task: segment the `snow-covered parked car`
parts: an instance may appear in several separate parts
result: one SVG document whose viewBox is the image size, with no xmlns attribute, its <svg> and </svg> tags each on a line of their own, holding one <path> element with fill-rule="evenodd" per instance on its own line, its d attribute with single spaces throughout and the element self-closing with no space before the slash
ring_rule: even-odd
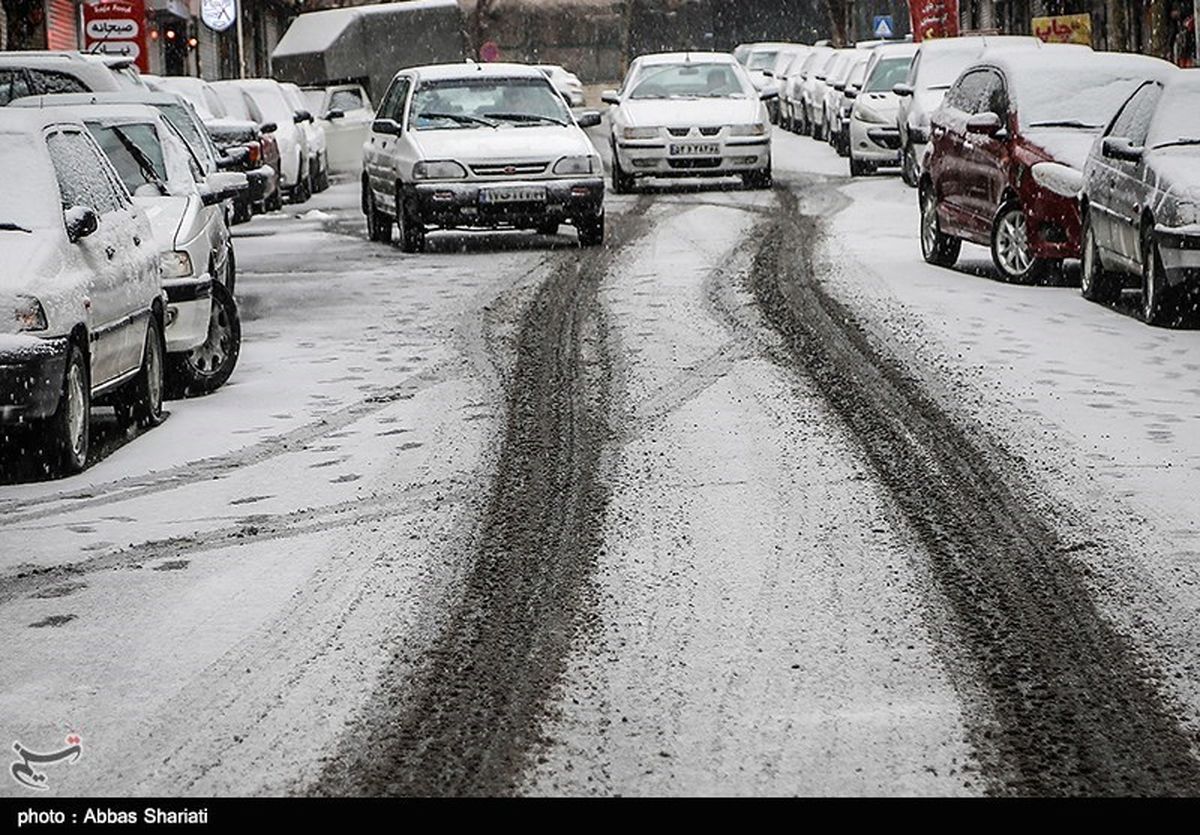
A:
<svg viewBox="0 0 1200 835">
<path fill-rule="evenodd" d="M 1115 300 L 1126 283 L 1141 287 L 1143 318 L 1153 325 L 1173 323 L 1185 302 L 1200 290 L 1200 73 L 1189 71 L 1175 74 L 1168 82 L 1147 81 L 1127 101 L 1092 148 L 1084 169 L 1081 203 L 1083 222 L 1083 266 L 1080 287 L 1085 298 L 1103 302 Z"/>
<path fill-rule="evenodd" d="M 552 65 L 540 64 L 537 68 L 545 74 L 555 88 L 570 106 L 576 108 L 583 108 L 586 104 L 582 82 L 575 74 L 558 65 Z"/>
<path fill-rule="evenodd" d="M 318 193 L 327 189 L 329 185 L 328 157 L 325 132 L 323 123 L 318 121 L 308 108 L 308 104 L 300 88 L 295 83 L 281 83 L 280 86 L 286 98 L 300 118 L 297 124 L 304 133 L 308 156 L 309 185 L 311 193 Z"/>
<path fill-rule="evenodd" d="M 151 425 L 161 420 L 164 358 L 163 328 L 165 312 L 157 251 L 147 216 L 131 199 L 109 160 L 81 122 L 61 112 L 0 107 L 0 163 L 6 175 L 0 194 L 0 307 L 6 318 L 0 321 L 0 424 L 18 424 L 32 432 L 27 451 L 40 455 L 54 472 L 79 472 L 88 463 L 91 405 L 103 402 L 115 406 L 120 422 Z"/>
<path fill-rule="evenodd" d="M 880 166 L 898 165 L 900 158 L 900 135 L 896 120 L 899 98 L 893 90 L 894 85 L 905 79 L 917 48 L 915 44 L 902 43 L 881 45 L 875 49 L 862 89 L 855 94 L 849 120 L 849 155 L 851 176 L 858 176 L 872 173 Z"/>
<path fill-rule="evenodd" d="M 543 74 L 527 65 L 493 63 L 434 65 L 403 70 L 395 76 L 384 95 L 364 153 L 362 202 L 371 241 L 390 242 L 394 223 L 398 226 L 401 249 L 409 253 L 423 250 L 428 229 L 521 228 L 552 235 L 563 222 L 575 226 L 582 246 L 602 244 L 605 224 L 602 161 L 582 128 L 600 123 L 599 113 L 585 111 L 577 120 Z"/>
<path fill-rule="evenodd" d="M 240 351 L 240 323 L 234 294 L 235 274 L 234 250 L 223 202 L 236 196 L 248 186 L 244 175 L 237 172 L 206 172 L 182 136 L 160 112 L 147 106 L 114 103 L 59 108 L 56 112 L 72 114 L 82 120 L 114 166 L 126 189 L 150 220 L 154 241 L 161 255 L 162 284 L 167 297 L 165 339 L 167 391 L 174 396 L 209 393 L 224 384 L 234 370 Z M 56 97 L 41 98 L 51 104 Z"/>
<path fill-rule="evenodd" d="M 635 60 L 620 91 L 604 91 L 601 99 L 611 105 L 609 122 L 614 192 L 623 193 L 635 188 L 638 178 L 740 176 L 749 188 L 770 188 L 772 178 L 770 123 L 764 100 L 777 97 L 774 87 L 759 93 L 741 65 L 730 54 L 693 52 L 646 55 Z"/>
<path fill-rule="evenodd" d="M 368 138 L 375 113 L 366 90 L 359 84 L 337 84 L 325 87 L 303 88 L 303 92 L 309 111 L 324 128 L 328 169 L 331 173 L 360 173 L 362 164 L 363 146 Z"/>
<path fill-rule="evenodd" d="M 1091 146 L 1126 98 L 1146 80 L 1164 79 L 1180 71 L 1168 62 L 1146 56 L 1104 53 L 1059 44 L 1035 51 L 999 51 L 970 66 L 953 84 L 932 119 L 932 145 L 919 186 L 923 255 L 928 262 L 947 265 L 956 262 L 960 239 L 990 246 L 995 267 L 1007 281 L 1032 282 L 1064 259 L 1081 255 L 1079 199 L 1083 167 Z"/>
<path fill-rule="evenodd" d="M 299 110 L 289 101 L 279 82 L 269 79 L 245 79 L 215 82 L 213 87 L 235 86 L 245 91 L 255 103 L 266 120 L 276 127 L 272 134 L 278 146 L 280 162 L 280 184 L 292 203 L 305 203 L 311 195 L 310 178 L 310 156 L 307 135 L 301 125 L 313 117 L 305 110 Z"/>
<path fill-rule="evenodd" d="M 106 92 L 141 87 L 130 61 L 72 52 L 39 51 L 0 51 L 0 107 L 12 100 L 27 96 L 71 92 Z"/>
</svg>

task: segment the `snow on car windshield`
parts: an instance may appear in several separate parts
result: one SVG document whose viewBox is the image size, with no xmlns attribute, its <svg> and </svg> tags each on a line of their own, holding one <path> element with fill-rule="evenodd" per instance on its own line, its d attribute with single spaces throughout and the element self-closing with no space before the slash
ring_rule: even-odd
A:
<svg viewBox="0 0 1200 835">
<path fill-rule="evenodd" d="M 1153 147 L 1169 143 L 1174 144 L 1178 147 L 1189 147 L 1200 151 L 1200 83 L 1192 81 L 1186 84 L 1179 84 L 1168 89 L 1159 105 L 1148 135 L 1148 145 Z"/>
<path fill-rule="evenodd" d="M 894 85 L 905 81 L 912 60 L 911 55 L 907 57 L 893 58 L 880 60 L 872 72 L 865 86 L 865 92 L 881 92 L 890 91 Z"/>
<path fill-rule="evenodd" d="M 762 51 L 753 53 L 752 54 L 746 67 L 751 70 L 766 70 L 771 68 L 774 64 L 778 54 L 778 51 Z"/>
<path fill-rule="evenodd" d="M 130 194 L 145 196 L 159 196 L 163 194 L 184 195 L 194 190 L 194 175 L 181 155 L 187 153 L 186 147 L 172 145 L 168 150 L 163 147 L 173 140 L 180 144 L 182 140 L 170 135 L 160 139 L 155 125 L 149 123 L 108 120 L 87 120 L 86 125 L 113 164 Z"/>
<path fill-rule="evenodd" d="M 58 192 L 50 165 L 25 134 L 0 133 L 0 167 L 4 172 L 4 188 L 0 190 L 0 234 L 7 234 L 8 227 L 14 227 L 10 231 L 19 232 L 23 229 L 43 228 L 62 222 L 61 211 L 57 204 Z"/>
<path fill-rule="evenodd" d="M 646 70 L 631 94 L 632 99 L 701 98 L 740 98 L 748 95 L 748 91 L 731 64 L 719 63 L 681 63 L 670 65 L 660 65 Z"/>
<path fill-rule="evenodd" d="M 938 53 L 930 53 L 923 56 L 919 65 L 917 84 L 920 88 L 929 89 L 949 88 L 967 66 L 971 65 L 977 58 L 978 50 L 949 50 Z"/>
<path fill-rule="evenodd" d="M 544 77 L 532 78 L 470 78 L 423 81 L 413 96 L 409 120 L 416 130 L 446 129 L 551 124 L 567 125 L 571 123 L 569 111 Z"/>
<path fill-rule="evenodd" d="M 1025 127 L 1052 127 L 1090 129 L 1101 129 L 1124 102 L 1145 80 L 1146 74 L 1138 69 L 1097 67 L 1084 62 L 1069 64 L 1064 62 L 1053 65 L 1053 72 L 1047 72 L 1047 66 L 1039 63 L 1015 66 L 1010 72 L 1010 82 L 1016 91 L 1014 100 L 1021 124 Z"/>
<path fill-rule="evenodd" d="M 254 121 L 243 95 L 241 89 L 232 84 L 224 83 L 213 84 L 213 89 L 225 108 L 229 118 L 244 121 Z"/>
</svg>

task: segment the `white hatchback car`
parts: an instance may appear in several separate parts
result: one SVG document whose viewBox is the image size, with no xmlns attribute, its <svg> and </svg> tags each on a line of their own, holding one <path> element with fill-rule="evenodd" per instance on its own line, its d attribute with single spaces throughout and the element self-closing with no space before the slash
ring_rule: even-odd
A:
<svg viewBox="0 0 1200 835">
<path fill-rule="evenodd" d="M 91 404 L 102 401 L 112 404 L 123 423 L 155 424 L 161 420 L 164 364 L 163 323 L 165 312 L 157 252 L 145 213 L 134 204 L 108 159 L 81 122 L 56 111 L 0 108 L 0 165 L 5 173 L 5 187 L 0 190 L 0 309 L 6 316 L 0 320 L 0 426 L 18 424 L 35 431 L 29 451 L 41 455 L 55 472 L 79 472 L 88 462 Z"/>
<path fill-rule="evenodd" d="M 638 178 L 740 176 L 749 188 L 770 188 L 772 181 L 770 123 L 764 101 L 778 96 L 774 87 L 759 93 L 744 68 L 730 54 L 693 52 L 646 55 L 634 60 L 619 91 L 604 91 L 601 99 L 610 105 L 610 140 L 612 152 L 612 184 L 617 194 L 632 191 Z"/>
<path fill-rule="evenodd" d="M 407 252 L 423 251 L 429 229 L 518 228 L 554 234 L 563 222 L 575 226 L 582 246 L 596 246 L 603 242 L 605 217 L 602 161 L 582 128 L 599 124 L 600 114 L 586 111 L 576 119 L 547 78 L 536 67 L 513 64 L 462 64 L 416 67 L 398 72 L 385 93 L 364 152 L 362 202 L 371 241 L 391 241 L 393 223 L 398 225 L 401 248 Z"/>
<path fill-rule="evenodd" d="M 855 93 L 849 117 L 849 148 L 850 172 L 852 176 L 871 174 L 879 167 L 897 165 L 900 160 L 900 135 L 896 120 L 899 98 L 892 88 L 906 78 L 918 45 L 909 43 L 881 45 L 874 50 L 862 88 Z"/>
<path fill-rule="evenodd" d="M 375 114 L 366 91 L 360 84 L 339 84 L 325 87 L 303 88 L 303 92 L 309 111 L 324 127 L 328 171 L 335 173 L 360 173 L 362 164 L 363 145 L 367 141 Z"/>
</svg>

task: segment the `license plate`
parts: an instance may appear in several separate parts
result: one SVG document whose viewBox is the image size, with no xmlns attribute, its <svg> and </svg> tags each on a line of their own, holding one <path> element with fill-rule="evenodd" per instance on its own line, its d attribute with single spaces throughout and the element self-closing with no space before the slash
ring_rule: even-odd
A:
<svg viewBox="0 0 1200 835">
<path fill-rule="evenodd" d="M 717 156 L 720 152 L 720 148 L 718 144 L 714 143 L 688 143 L 684 144 L 674 144 L 670 145 L 669 152 L 671 156 Z"/>
<path fill-rule="evenodd" d="M 500 187 L 481 190 L 479 196 L 479 201 L 484 204 L 505 203 L 536 202 L 546 202 L 546 191 L 544 187 L 536 186 L 514 186 L 512 187 Z"/>
</svg>

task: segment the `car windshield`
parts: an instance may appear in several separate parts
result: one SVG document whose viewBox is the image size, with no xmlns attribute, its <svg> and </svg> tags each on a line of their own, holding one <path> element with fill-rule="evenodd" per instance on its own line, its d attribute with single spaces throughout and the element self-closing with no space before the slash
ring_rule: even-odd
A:
<svg viewBox="0 0 1200 835">
<path fill-rule="evenodd" d="M 240 88 L 230 84 L 214 84 L 213 89 L 225 108 L 229 117 L 236 120 L 247 121 L 255 121 L 250 113 Z"/>
<path fill-rule="evenodd" d="M 1170 88 L 1165 92 L 1150 126 L 1147 143 L 1151 147 L 1170 145 L 1180 147 L 1200 148 L 1200 84 L 1193 83 Z"/>
<path fill-rule="evenodd" d="M 216 167 L 216 162 L 211 152 L 208 138 L 202 133 L 203 127 L 195 121 L 184 104 L 163 104 L 154 105 L 181 135 L 188 144 L 194 154 L 204 163 L 206 170 L 213 171 Z"/>
<path fill-rule="evenodd" d="M 866 92 L 879 92 L 890 91 L 894 85 L 905 81 L 912 60 L 911 56 L 907 57 L 882 59 L 877 63 L 864 87 Z"/>
<path fill-rule="evenodd" d="M 188 169 L 186 160 L 181 158 L 179 146 L 165 147 L 170 141 L 179 141 L 173 136 L 160 138 L 156 125 L 150 123 L 109 120 L 89 120 L 84 123 L 107 155 L 130 194 L 137 196 L 185 195 L 194 190 L 195 178 Z"/>
<path fill-rule="evenodd" d="M 954 82 L 966 67 L 974 63 L 978 55 L 977 51 L 961 49 L 928 53 L 923 56 L 918 71 L 917 86 L 924 89 L 948 89 Z"/>
<path fill-rule="evenodd" d="M 23 229 L 45 228 L 62 221 L 61 211 L 56 211 L 59 195 L 49 163 L 40 157 L 36 148 L 25 134 L 0 133 L 0 166 L 4 171 L 4 188 L 0 190 L 0 237 L 8 231 L 18 232 Z"/>
<path fill-rule="evenodd" d="M 863 60 L 856 63 L 851 70 L 846 83 L 849 85 L 861 85 L 865 78 L 868 61 Z"/>
<path fill-rule="evenodd" d="M 1096 67 L 1083 62 L 1070 65 L 1061 62 L 1053 65 L 1053 72 L 1047 72 L 1048 65 L 1017 65 L 1009 77 L 1018 92 L 1015 99 L 1020 123 L 1026 127 L 1058 127 L 1071 129 L 1094 130 L 1102 128 L 1120 107 L 1145 80 L 1144 69 L 1136 67 L 1120 68 Z"/>
<path fill-rule="evenodd" d="M 413 96 L 409 120 L 416 130 L 449 129 L 470 129 L 482 127 L 518 127 L 544 125 L 570 125 L 571 117 L 562 100 L 544 77 L 510 78 L 482 77 L 422 81 Z"/>
<path fill-rule="evenodd" d="M 772 68 L 778 55 L 778 51 L 758 51 L 751 54 L 747 67 L 752 70 L 768 70 Z"/>
<path fill-rule="evenodd" d="M 257 86 L 247 91 L 267 119 L 274 122 L 281 127 L 294 124 L 295 115 L 294 109 L 285 98 L 282 90 L 272 85 L 266 86 Z"/>
<path fill-rule="evenodd" d="M 321 89 L 302 89 L 305 109 L 309 110 L 314 116 L 323 116 L 322 107 L 325 96 L 325 91 Z"/>
<path fill-rule="evenodd" d="M 645 70 L 631 94 L 632 99 L 742 98 L 750 95 L 732 63 L 681 63 L 668 65 L 658 65 Z"/>
</svg>

